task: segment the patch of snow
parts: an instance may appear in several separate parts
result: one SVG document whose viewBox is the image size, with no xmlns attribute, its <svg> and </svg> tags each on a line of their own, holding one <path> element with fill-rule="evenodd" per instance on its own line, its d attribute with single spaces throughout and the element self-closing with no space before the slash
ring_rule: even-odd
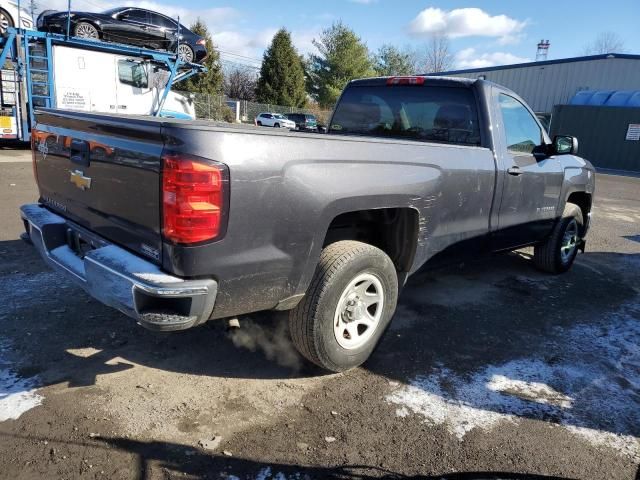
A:
<svg viewBox="0 0 640 480">
<path fill-rule="evenodd" d="M 398 416 L 406 416 L 405 408 L 423 417 L 425 422 L 435 425 L 443 425 L 460 440 L 473 429 L 489 430 L 502 422 L 518 422 L 519 418 L 530 418 L 554 423 L 598 446 L 606 446 L 636 460 L 640 460 L 640 400 L 637 394 L 640 389 L 640 303 L 627 304 L 619 310 L 592 324 L 582 324 L 569 329 L 556 329 L 555 341 L 539 348 L 553 358 L 552 362 L 537 358 L 518 359 L 499 365 L 488 365 L 471 374 L 459 374 L 443 366 L 436 366 L 429 374 L 416 377 L 406 386 L 398 388 L 387 397 L 388 401 L 400 406 L 396 411 Z"/>
<path fill-rule="evenodd" d="M 0 342 L 0 422 L 12 419 L 17 419 L 24 413 L 42 403 L 43 397 L 36 393 L 37 379 L 33 378 L 21 378 L 17 374 L 11 367 L 11 363 L 5 358 L 9 350 L 9 344 L 6 342 Z"/>
<path fill-rule="evenodd" d="M 569 397 L 560 393 L 543 383 L 511 379 L 503 375 L 494 375 L 487 384 L 487 389 L 539 403 L 555 405 L 562 408 L 571 408 L 573 400 Z"/>
</svg>

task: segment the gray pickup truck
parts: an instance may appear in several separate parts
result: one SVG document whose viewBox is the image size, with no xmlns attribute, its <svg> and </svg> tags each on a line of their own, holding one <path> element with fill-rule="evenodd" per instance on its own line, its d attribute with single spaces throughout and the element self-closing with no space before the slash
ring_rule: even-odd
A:
<svg viewBox="0 0 640 480">
<path fill-rule="evenodd" d="M 49 110 L 39 111 L 33 137 L 34 170 L 40 193 L 39 203 L 22 206 L 21 213 L 29 238 L 47 262 L 75 279 L 89 294 L 154 330 L 182 330 L 215 319 L 228 319 L 260 310 L 287 310 L 292 340 L 303 356 L 327 370 L 344 371 L 366 361 L 391 320 L 401 288 L 409 276 L 436 255 L 462 245 L 466 251 L 506 251 L 533 245 L 535 266 L 550 273 L 566 272 L 585 243 L 595 185 L 594 167 L 576 155 L 577 139 L 561 135 L 551 141 L 529 107 L 513 92 L 484 80 L 419 77 L 392 77 L 351 81 L 343 92 L 325 134 L 292 133 L 209 122 L 130 117 Z"/>
</svg>

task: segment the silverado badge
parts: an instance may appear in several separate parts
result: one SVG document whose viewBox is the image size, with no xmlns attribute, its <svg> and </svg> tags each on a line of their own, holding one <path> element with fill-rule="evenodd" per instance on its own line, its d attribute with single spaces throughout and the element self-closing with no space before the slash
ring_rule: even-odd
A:
<svg viewBox="0 0 640 480">
<path fill-rule="evenodd" d="M 70 180 L 75 186 L 84 191 L 91 188 L 91 178 L 84 176 L 83 172 L 79 170 L 75 170 L 70 172 Z"/>
</svg>

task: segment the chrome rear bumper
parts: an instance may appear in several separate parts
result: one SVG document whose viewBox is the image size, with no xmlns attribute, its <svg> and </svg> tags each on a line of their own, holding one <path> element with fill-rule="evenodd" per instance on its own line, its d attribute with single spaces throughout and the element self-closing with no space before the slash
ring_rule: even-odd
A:
<svg viewBox="0 0 640 480">
<path fill-rule="evenodd" d="M 73 223 L 37 204 L 29 204 L 21 206 L 21 215 L 30 239 L 44 260 L 52 267 L 65 273 L 93 297 L 135 319 L 144 327 L 154 330 L 170 331 L 186 329 L 209 320 L 217 293 L 217 282 L 211 279 L 188 280 L 165 273 L 154 264 L 97 236 L 97 248 L 90 250 L 81 258 L 67 243 L 67 230 L 74 227 Z"/>
</svg>

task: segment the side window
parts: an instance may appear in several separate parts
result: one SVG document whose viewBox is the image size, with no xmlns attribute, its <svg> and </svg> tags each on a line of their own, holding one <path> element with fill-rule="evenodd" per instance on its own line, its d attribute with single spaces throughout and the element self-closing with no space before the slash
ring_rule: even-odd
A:
<svg viewBox="0 0 640 480">
<path fill-rule="evenodd" d="M 507 143 L 507 148 L 510 152 L 519 153 L 532 153 L 535 147 L 542 143 L 542 133 L 538 124 L 528 110 L 518 101 L 512 97 L 504 94 L 500 94 L 499 99 L 499 104 L 502 114 Z"/>
<path fill-rule="evenodd" d="M 126 60 L 118 60 L 118 77 L 120 82 L 124 84 L 139 88 L 148 88 L 148 78 L 147 71 L 144 64 L 133 62 Z"/>
<path fill-rule="evenodd" d="M 158 27 L 162 28 L 171 29 L 175 30 L 178 26 L 170 19 L 158 14 L 150 14 L 151 24 Z"/>
<path fill-rule="evenodd" d="M 149 17 L 148 12 L 141 10 L 134 9 L 130 9 L 122 14 L 121 18 L 125 20 L 131 21 L 148 24 L 149 22 Z"/>
</svg>

